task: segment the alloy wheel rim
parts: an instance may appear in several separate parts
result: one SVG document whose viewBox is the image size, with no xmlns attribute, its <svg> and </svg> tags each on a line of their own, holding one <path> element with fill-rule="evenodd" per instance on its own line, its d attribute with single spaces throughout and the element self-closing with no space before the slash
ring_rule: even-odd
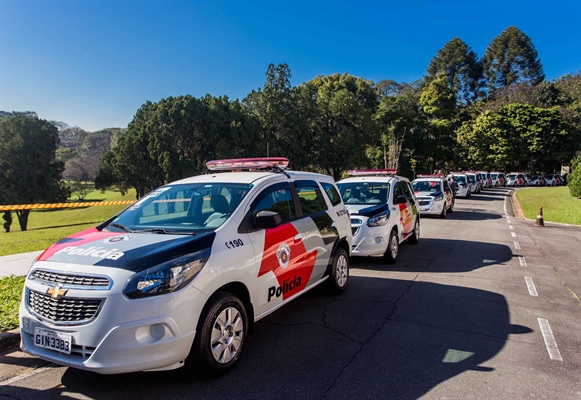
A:
<svg viewBox="0 0 581 400">
<path fill-rule="evenodd" d="M 244 324 L 240 311 L 233 307 L 228 307 L 222 311 L 216 319 L 212 328 L 211 341 L 211 349 L 214 359 L 221 364 L 225 364 L 231 361 L 237 356 L 243 341 L 244 333 Z"/>
<path fill-rule="evenodd" d="M 394 235 L 391 240 L 391 254 L 393 259 L 395 259 L 397 257 L 398 251 L 398 241 L 396 236 Z"/>
<path fill-rule="evenodd" d="M 336 268 L 336 279 L 337 285 L 341 288 L 345 286 L 348 278 L 348 273 L 347 260 L 346 258 L 342 253 L 337 261 Z"/>
<path fill-rule="evenodd" d="M 416 222 L 415 233 L 416 239 L 419 239 L 420 235 L 420 227 L 419 223 Z"/>
</svg>

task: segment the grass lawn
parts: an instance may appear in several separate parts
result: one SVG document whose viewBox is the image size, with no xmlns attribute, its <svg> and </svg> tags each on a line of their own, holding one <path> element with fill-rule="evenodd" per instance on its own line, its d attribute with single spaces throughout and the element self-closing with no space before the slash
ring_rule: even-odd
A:
<svg viewBox="0 0 581 400">
<path fill-rule="evenodd" d="M 25 277 L 17 277 L 11 276 L 11 277 L 0 278 L 0 332 L 6 332 L 19 326 L 18 319 L 19 309 Z"/>
<path fill-rule="evenodd" d="M 46 249 L 50 245 L 63 238 L 80 231 L 94 226 L 104 221 L 126 207 L 128 205 L 115 205 L 111 206 L 99 206 L 93 207 L 47 210 L 34 210 L 30 212 L 28 223 L 28 230 L 24 232 L 20 231 L 17 216 L 13 212 L 13 220 L 10 233 L 5 233 L 3 229 L 0 233 L 0 256 Z M 119 191 L 107 191 L 103 193 L 96 191 L 87 196 L 86 201 L 125 200 L 135 200 L 135 192 L 132 190 L 123 197 Z"/>
<path fill-rule="evenodd" d="M 564 186 L 552 187 L 518 190 L 516 196 L 524 213 L 526 218 L 532 219 L 536 219 L 540 207 L 543 207 L 543 215 L 544 221 L 581 225 L 581 199 L 577 199 L 570 195 L 569 187 Z"/>
</svg>

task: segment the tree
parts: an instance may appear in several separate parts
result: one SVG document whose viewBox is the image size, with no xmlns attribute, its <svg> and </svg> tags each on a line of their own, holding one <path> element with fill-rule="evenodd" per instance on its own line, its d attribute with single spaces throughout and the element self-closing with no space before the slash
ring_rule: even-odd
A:
<svg viewBox="0 0 581 400">
<path fill-rule="evenodd" d="M 473 122 L 465 123 L 458 133 L 458 140 L 467 150 L 468 160 L 474 167 L 490 169 L 498 168 L 503 169 L 515 169 L 523 171 L 543 171 L 550 172 L 559 167 L 563 161 L 571 159 L 575 151 L 575 139 L 577 135 L 574 128 L 565 121 L 557 108 L 544 109 L 525 104 L 511 104 L 501 108 L 498 112 L 487 111 Z"/>
<path fill-rule="evenodd" d="M 25 204 L 46 202 L 65 201 L 68 196 L 68 191 L 60 180 L 63 169 L 63 163 L 55 160 L 55 153 L 58 140 L 58 129 L 51 123 L 36 117 L 24 116 L 4 118 L 0 124 L 0 204 Z M 29 210 L 17 210 L 16 212 L 22 232 L 27 229 Z"/>
<path fill-rule="evenodd" d="M 529 85 L 536 85 L 540 83 L 544 80 L 543 68 L 537 52 L 530 38 L 516 27 L 510 26 L 492 41 L 487 48 L 482 61 L 484 71 L 484 75 L 488 82 L 488 87 L 490 94 L 504 87 L 519 83 L 525 83 Z"/>
<path fill-rule="evenodd" d="M 372 82 L 346 74 L 336 74 L 327 76 L 319 76 L 303 85 L 305 91 L 311 91 L 315 104 L 316 112 L 311 123 L 311 130 L 313 134 L 313 146 L 311 153 L 313 163 L 337 180 L 340 179 L 343 171 L 367 163 L 366 152 L 368 145 L 377 145 L 378 138 L 377 129 L 374 117 L 379 101 L 378 91 L 374 87 Z"/>
<path fill-rule="evenodd" d="M 430 62 L 429 66 L 427 70 L 428 74 L 426 81 L 429 83 L 436 79 L 440 74 L 444 74 L 446 78 L 446 84 L 450 88 L 457 94 L 457 100 L 462 104 L 468 104 L 481 97 L 482 93 L 483 79 L 482 65 L 479 60 L 475 52 L 463 41 L 459 38 L 455 38 L 444 45 Z"/>
<path fill-rule="evenodd" d="M 580 155 L 571 160 L 572 172 L 567 176 L 567 180 L 570 192 L 572 196 L 581 199 L 581 155 Z"/>
</svg>

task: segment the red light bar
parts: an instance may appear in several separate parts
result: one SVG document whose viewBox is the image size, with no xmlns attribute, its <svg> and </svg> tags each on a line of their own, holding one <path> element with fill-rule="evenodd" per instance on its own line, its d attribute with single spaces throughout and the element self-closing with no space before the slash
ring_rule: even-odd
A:
<svg viewBox="0 0 581 400">
<path fill-rule="evenodd" d="M 441 174 L 419 174 L 415 177 L 420 178 L 443 178 L 443 175 Z"/>
<path fill-rule="evenodd" d="M 215 160 L 207 162 L 206 165 L 209 170 L 220 171 L 235 171 L 246 170 L 248 171 L 275 168 L 286 169 L 288 165 L 289 161 L 287 158 L 279 157 L 265 157 L 263 158 L 247 158 L 233 159 Z"/>
<path fill-rule="evenodd" d="M 398 170 L 392 169 L 385 169 L 381 170 L 349 170 L 348 173 L 349 176 L 391 176 L 396 174 Z"/>
</svg>

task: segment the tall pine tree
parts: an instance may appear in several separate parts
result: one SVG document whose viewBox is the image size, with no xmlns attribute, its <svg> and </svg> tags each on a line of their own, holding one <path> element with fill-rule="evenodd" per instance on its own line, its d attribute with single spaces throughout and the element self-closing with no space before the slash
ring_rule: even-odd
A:
<svg viewBox="0 0 581 400">
<path fill-rule="evenodd" d="M 494 39 L 488 46 L 482 61 L 484 70 L 484 75 L 487 80 L 490 93 L 492 93 L 507 86 L 520 83 L 525 83 L 531 85 L 536 85 L 542 82 L 545 78 L 542 65 L 537 52 L 530 38 L 516 27 L 510 26 Z"/>
</svg>

